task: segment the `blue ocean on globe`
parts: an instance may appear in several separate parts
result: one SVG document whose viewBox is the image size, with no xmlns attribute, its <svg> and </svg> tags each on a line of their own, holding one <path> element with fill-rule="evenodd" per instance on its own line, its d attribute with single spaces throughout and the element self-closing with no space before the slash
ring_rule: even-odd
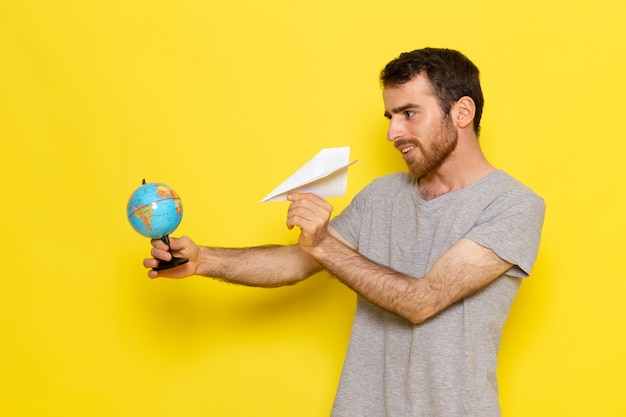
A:
<svg viewBox="0 0 626 417">
<path fill-rule="evenodd" d="M 183 209 L 182 202 L 179 196 L 173 189 L 166 185 L 161 183 L 146 183 L 133 192 L 127 204 L 127 217 L 132 227 L 140 234 L 146 237 L 155 239 L 163 237 L 173 232 L 179 225 L 182 219 Z"/>
</svg>

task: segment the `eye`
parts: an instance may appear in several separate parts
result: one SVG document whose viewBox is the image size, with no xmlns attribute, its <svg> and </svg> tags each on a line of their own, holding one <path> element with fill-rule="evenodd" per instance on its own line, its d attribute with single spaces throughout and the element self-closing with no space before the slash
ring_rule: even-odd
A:
<svg viewBox="0 0 626 417">
<path fill-rule="evenodd" d="M 408 110 L 404 112 L 404 114 L 406 118 L 410 118 L 414 116 L 416 112 Z"/>
</svg>

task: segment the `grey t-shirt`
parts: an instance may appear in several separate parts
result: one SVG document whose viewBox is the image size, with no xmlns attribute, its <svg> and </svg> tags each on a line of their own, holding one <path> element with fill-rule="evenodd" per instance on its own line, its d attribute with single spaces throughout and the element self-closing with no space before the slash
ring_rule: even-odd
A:
<svg viewBox="0 0 626 417">
<path fill-rule="evenodd" d="M 483 417 L 500 416 L 496 376 L 497 356 L 503 323 L 506 319 L 522 278 L 528 276 L 536 258 L 545 209 L 544 201 L 528 188 L 499 169 L 472 185 L 428 201 L 419 198 L 417 182 L 408 174 L 393 174 L 375 180 L 361 191 L 344 211 L 332 220 L 331 225 L 367 258 L 413 277 L 422 278 L 441 255 L 464 236 L 490 249 L 515 266 L 485 288 L 460 301 L 418 326 L 359 297 L 349 345 L 332 413 L 333 417 L 437 417 L 470 416 Z"/>
</svg>

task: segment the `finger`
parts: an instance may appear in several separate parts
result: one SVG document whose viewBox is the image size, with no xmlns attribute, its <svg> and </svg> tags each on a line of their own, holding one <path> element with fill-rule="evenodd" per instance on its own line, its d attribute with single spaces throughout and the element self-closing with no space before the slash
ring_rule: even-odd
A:
<svg viewBox="0 0 626 417">
<path fill-rule="evenodd" d="M 195 269 L 195 265 L 193 262 L 189 262 L 182 265 L 176 267 L 165 269 L 161 269 L 157 271 L 152 270 L 148 272 L 148 277 L 153 278 L 164 278 L 179 279 L 188 277 L 196 273 Z"/>
<path fill-rule="evenodd" d="M 330 217 L 331 211 L 326 207 L 319 207 L 316 203 L 296 201 L 289 208 L 287 218 L 296 221 L 299 219 L 310 222 L 326 222 Z"/>
<path fill-rule="evenodd" d="M 313 193 L 290 193 L 287 197 L 288 200 L 293 202 L 298 201 L 309 201 L 319 206 L 324 207 L 331 205 L 325 200 L 317 195 Z"/>
<path fill-rule="evenodd" d="M 288 210 L 287 221 L 287 225 L 290 229 L 296 226 L 303 227 L 304 223 L 308 223 L 317 217 L 314 211 L 313 211 L 302 204 L 295 202 L 290 206 Z"/>
<path fill-rule="evenodd" d="M 171 260 L 172 254 L 171 254 L 166 245 L 165 249 L 151 248 L 151 253 L 152 257 L 158 260 L 162 260 L 167 261 Z"/>
<path fill-rule="evenodd" d="M 153 270 L 152 268 L 155 268 L 158 264 L 158 260 L 153 258 L 148 258 L 144 259 L 143 264 L 144 267 L 149 269 L 148 273 L 148 277 L 152 279 L 156 278 L 159 276 L 158 271 Z"/>
<path fill-rule="evenodd" d="M 296 226 L 302 229 L 309 229 L 313 227 L 316 223 L 311 220 L 301 216 L 295 215 L 293 215 L 288 217 L 287 222 L 287 226 L 289 230 L 293 229 Z"/>
<path fill-rule="evenodd" d="M 179 255 L 193 249 L 194 244 L 195 245 L 191 239 L 185 236 L 178 238 L 170 238 L 169 250 L 176 255 Z"/>
<path fill-rule="evenodd" d="M 288 201 L 292 201 L 292 202 L 298 199 L 301 194 L 299 193 L 289 193 L 286 198 L 287 198 Z"/>
<path fill-rule="evenodd" d="M 328 212 L 332 211 L 332 205 L 325 200 L 321 198 L 314 194 L 309 193 L 305 194 L 292 194 L 290 200 L 292 202 L 290 206 L 294 208 L 299 207 L 305 207 L 312 211 L 320 211 Z"/>
<path fill-rule="evenodd" d="M 327 201 L 321 198 L 314 194 L 308 194 L 301 198 L 295 199 L 292 204 L 293 208 L 296 209 L 301 207 L 306 209 L 320 216 L 329 218 L 333 210 L 333 206 Z"/>
<path fill-rule="evenodd" d="M 322 198 L 313 193 L 291 193 L 287 195 L 287 199 L 292 202 L 296 202 L 301 201 L 299 202 L 309 201 L 313 202 L 316 201 L 324 201 Z"/>
<path fill-rule="evenodd" d="M 314 212 L 306 208 L 299 207 L 292 210 L 290 212 L 287 219 L 287 227 L 291 229 L 295 226 L 299 227 L 303 232 L 314 233 L 318 230 L 324 229 L 328 222 L 328 217 L 327 215 Z"/>
<path fill-rule="evenodd" d="M 158 262 L 158 260 L 154 258 L 145 258 L 143 261 L 143 266 L 146 268 L 153 268 L 157 266 Z"/>
<path fill-rule="evenodd" d="M 169 246 L 171 250 L 182 250 L 191 243 L 191 240 L 186 236 L 182 236 L 179 238 L 170 238 L 170 244 Z"/>
<path fill-rule="evenodd" d="M 157 248 L 163 250 L 167 250 L 168 248 L 168 246 L 160 239 L 153 239 L 152 238 L 151 243 L 154 248 Z"/>
</svg>

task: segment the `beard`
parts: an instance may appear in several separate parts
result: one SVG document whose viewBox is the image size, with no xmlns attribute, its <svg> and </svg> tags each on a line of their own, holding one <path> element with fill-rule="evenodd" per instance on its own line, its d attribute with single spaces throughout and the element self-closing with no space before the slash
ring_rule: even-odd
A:
<svg viewBox="0 0 626 417">
<path fill-rule="evenodd" d="M 458 140 L 458 134 L 450 117 L 447 114 L 443 119 L 437 131 L 433 133 L 425 145 L 422 141 L 413 143 L 418 147 L 420 154 L 411 158 L 406 161 L 410 173 L 418 180 L 440 167 L 445 160 L 450 156 L 457 146 Z"/>
</svg>

